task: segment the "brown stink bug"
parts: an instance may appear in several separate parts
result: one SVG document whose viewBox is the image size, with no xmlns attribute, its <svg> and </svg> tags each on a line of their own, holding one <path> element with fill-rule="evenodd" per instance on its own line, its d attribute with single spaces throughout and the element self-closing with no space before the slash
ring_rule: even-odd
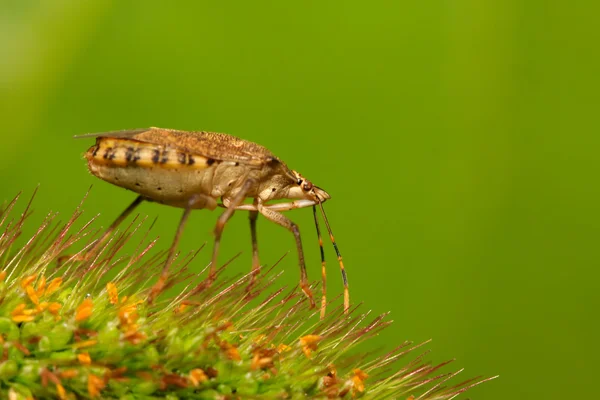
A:
<svg viewBox="0 0 600 400">
<path fill-rule="evenodd" d="M 326 289 L 324 253 L 315 206 L 319 206 L 340 264 L 344 286 L 344 310 L 348 312 L 349 304 L 348 284 L 342 260 L 322 205 L 331 195 L 311 183 L 262 146 L 227 134 L 207 132 L 193 132 L 156 128 L 101 133 L 79 136 L 96 138 L 96 144 L 85 153 L 90 172 L 101 179 L 140 194 L 130 206 L 123 211 L 87 254 L 92 254 L 108 237 L 113 230 L 144 200 L 182 208 L 184 211 L 159 280 L 151 290 L 149 297 L 150 302 L 160 293 L 167 281 L 169 267 L 188 216 L 193 209 L 206 209 L 213 210 L 219 206 L 226 209 L 218 218 L 214 231 L 215 239 L 207 286 L 215 280 L 218 252 L 222 233 L 226 223 L 236 210 L 245 210 L 249 211 L 253 255 L 252 260 L 253 281 L 260 268 L 256 232 L 256 220 L 259 214 L 289 230 L 294 236 L 298 252 L 300 271 L 300 286 L 314 308 L 314 301 L 308 282 L 299 228 L 280 212 L 288 210 L 312 206 L 321 250 L 323 289 L 321 316 L 324 316 L 326 301 L 325 293 Z M 294 201 L 282 203 L 269 203 L 281 199 L 290 199 Z M 243 203 L 248 198 L 255 199 L 252 203 Z"/>
</svg>

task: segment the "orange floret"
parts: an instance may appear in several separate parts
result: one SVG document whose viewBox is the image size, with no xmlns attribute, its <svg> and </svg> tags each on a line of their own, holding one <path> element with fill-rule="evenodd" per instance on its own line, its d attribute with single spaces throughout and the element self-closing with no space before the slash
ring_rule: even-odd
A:
<svg viewBox="0 0 600 400">
<path fill-rule="evenodd" d="M 60 378 L 66 379 L 70 379 L 76 377 L 78 374 L 78 370 L 72 369 L 69 369 L 61 371 L 58 374 Z"/>
<path fill-rule="evenodd" d="M 144 302 L 141 300 L 136 302 L 124 305 L 119 308 L 119 313 L 118 315 L 122 326 L 126 326 L 135 323 L 139 317 L 137 313 L 137 305 Z"/>
<path fill-rule="evenodd" d="M 45 293 L 47 297 L 48 296 L 49 296 L 53 293 L 58 290 L 58 289 L 62 283 L 62 278 L 58 277 L 52 280 L 48 286 Z"/>
<path fill-rule="evenodd" d="M 291 347 L 285 344 L 279 344 L 277 347 L 277 352 L 281 354 L 282 353 L 287 352 L 291 350 Z"/>
<path fill-rule="evenodd" d="M 58 315 L 59 310 L 63 307 L 62 306 L 60 303 L 56 302 L 53 302 L 48 304 L 48 311 L 54 315 Z"/>
<path fill-rule="evenodd" d="M 62 400 L 66 400 L 67 398 L 66 392 L 64 388 L 61 384 L 57 384 L 56 386 L 58 397 Z"/>
<path fill-rule="evenodd" d="M 175 309 L 175 313 L 180 313 L 184 311 L 185 311 L 185 309 L 189 307 L 187 306 L 189 305 L 181 303 L 178 307 L 179 308 Z"/>
<path fill-rule="evenodd" d="M 73 348 L 77 349 L 87 347 L 93 346 L 97 344 L 97 340 L 88 340 L 84 341 L 78 342 L 73 345 Z"/>
<path fill-rule="evenodd" d="M 317 335 L 308 335 L 301 338 L 300 339 L 300 344 L 304 353 L 307 358 L 310 358 L 312 351 L 314 351 L 317 349 L 317 345 L 320 340 L 321 340 L 321 336 Z"/>
<path fill-rule="evenodd" d="M 353 392 L 354 396 L 357 392 L 363 393 L 365 389 L 364 381 L 368 376 L 366 373 L 359 369 L 353 369 L 353 373 L 354 373 L 353 377 L 351 378 L 353 386 Z"/>
<path fill-rule="evenodd" d="M 27 285 L 25 289 L 27 294 L 29 298 L 34 304 L 39 305 L 39 298 L 35 290 L 32 285 Z"/>
<path fill-rule="evenodd" d="M 92 315 L 93 305 L 93 304 L 92 300 L 88 298 L 84 300 L 80 306 L 78 306 L 76 313 L 75 320 L 79 322 L 84 320 L 88 318 Z"/>
<path fill-rule="evenodd" d="M 46 284 L 46 279 L 44 275 L 41 276 L 40 281 L 37 288 L 36 293 L 38 296 L 42 296 L 44 293 L 45 288 Z"/>
<path fill-rule="evenodd" d="M 32 282 L 36 279 L 37 275 L 35 274 L 24 278 L 21 282 L 21 287 L 24 289 L 28 286 L 32 284 Z"/>
<path fill-rule="evenodd" d="M 258 345 L 263 343 L 267 338 L 268 337 L 264 334 L 259 334 L 253 339 L 253 343 L 257 344 Z"/>
<path fill-rule="evenodd" d="M 180 313 L 186 310 L 189 306 L 193 305 L 196 306 L 201 304 L 198 302 L 193 301 L 183 300 L 175 311 L 175 313 Z"/>
<path fill-rule="evenodd" d="M 276 349 L 257 348 L 253 350 L 253 357 L 251 363 L 251 370 L 261 369 L 265 369 L 274 367 L 274 357 L 277 353 Z"/>
<path fill-rule="evenodd" d="M 98 396 L 100 395 L 100 391 L 104 388 L 106 384 L 103 379 L 93 374 L 89 374 L 88 377 L 88 391 L 89 395 L 93 398 Z"/>
<path fill-rule="evenodd" d="M 26 304 L 24 303 L 20 303 L 20 304 L 15 307 L 15 308 L 11 313 L 13 316 L 22 314 L 23 310 L 26 308 Z"/>
<path fill-rule="evenodd" d="M 80 363 L 84 365 L 90 365 L 92 360 L 91 359 L 91 358 L 87 352 L 85 352 L 77 355 L 77 357 Z"/>
<path fill-rule="evenodd" d="M 195 387 L 197 387 L 202 383 L 208 380 L 207 376 L 202 369 L 194 369 L 190 371 L 189 378 L 192 383 Z"/>
<path fill-rule="evenodd" d="M 126 333 L 123 338 L 128 341 L 132 344 L 137 344 L 141 342 L 146 339 L 146 335 L 142 332 L 131 330 Z"/>
<path fill-rule="evenodd" d="M 13 321 L 18 323 L 21 322 L 30 322 L 34 320 L 35 318 L 34 316 L 30 315 L 15 315 L 17 316 L 13 316 L 12 319 Z"/>
<path fill-rule="evenodd" d="M 237 361 L 241 360 L 241 357 L 237 348 L 236 346 L 226 341 L 224 339 L 219 345 L 221 349 L 230 360 Z"/>
<path fill-rule="evenodd" d="M 113 305 L 118 303 L 118 291 L 116 285 L 111 282 L 108 282 L 106 286 L 110 302 Z"/>
</svg>

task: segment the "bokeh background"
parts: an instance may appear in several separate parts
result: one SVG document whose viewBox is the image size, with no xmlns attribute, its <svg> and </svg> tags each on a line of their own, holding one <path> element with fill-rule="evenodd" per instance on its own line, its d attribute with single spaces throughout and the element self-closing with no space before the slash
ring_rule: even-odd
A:
<svg viewBox="0 0 600 400">
<path fill-rule="evenodd" d="M 374 314 L 390 311 L 394 323 L 374 344 L 389 347 L 406 339 L 417 341 L 433 338 L 431 360 L 440 361 L 455 357 L 467 376 L 500 374 L 500 379 L 474 389 L 468 397 L 483 399 L 539 399 L 594 398 L 598 371 L 598 297 L 600 224 L 598 178 L 599 39 L 595 9 L 581 2 L 519 1 L 515 0 L 287 2 L 16 1 L 0 1 L 0 201 L 9 199 L 22 189 L 27 196 L 40 184 L 33 220 L 52 210 L 69 216 L 91 184 L 95 185 L 85 205 L 87 217 L 102 213 L 96 226 L 107 226 L 135 195 L 91 177 L 81 156 L 94 140 L 72 140 L 75 134 L 151 126 L 227 132 L 264 145 L 334 196 L 326 207 L 349 272 L 352 299 Z M 298 273 L 292 236 L 262 219 L 258 222 L 261 260 L 270 265 L 288 250 L 292 253 L 284 260 L 282 284 L 296 284 Z M 245 252 L 230 268 L 231 273 L 245 272 L 250 266 L 250 244 L 247 217 L 239 212 L 225 231 L 221 261 L 241 251 Z M 210 240 L 216 213 L 195 212 L 180 247 L 187 252 Z M 310 208 L 288 213 L 302 228 L 310 276 L 319 278 L 318 253 Z M 152 234 L 162 236 L 160 246 L 168 247 L 181 211 L 146 203 L 139 213 L 159 218 Z M 333 251 L 328 245 L 331 293 L 342 292 Z M 198 270 L 209 261 L 210 251 L 202 251 L 194 263 Z"/>
</svg>

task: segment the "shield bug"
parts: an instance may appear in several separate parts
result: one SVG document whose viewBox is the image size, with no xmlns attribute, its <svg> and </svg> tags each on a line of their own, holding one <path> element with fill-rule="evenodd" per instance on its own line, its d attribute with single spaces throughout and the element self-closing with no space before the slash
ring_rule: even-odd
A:
<svg viewBox="0 0 600 400">
<path fill-rule="evenodd" d="M 264 147 L 223 133 L 203 132 L 193 132 L 156 128 L 149 128 L 83 135 L 77 138 L 94 137 L 97 141 L 85 154 L 90 172 L 103 180 L 137 193 L 138 197 L 118 217 L 87 254 L 93 254 L 119 224 L 143 201 L 155 202 L 184 209 L 180 222 L 160 277 L 150 292 L 149 301 L 153 300 L 162 290 L 168 278 L 168 268 L 173 259 L 177 245 L 190 212 L 195 209 L 215 209 L 222 206 L 226 210 L 219 216 L 214 230 L 215 238 L 207 285 L 215 279 L 217 260 L 222 233 L 226 223 L 236 210 L 249 210 L 252 246 L 252 276 L 251 285 L 260 269 L 256 230 L 256 221 L 259 214 L 289 230 L 293 235 L 296 243 L 300 269 L 300 286 L 314 308 L 314 300 L 308 281 L 299 227 L 281 213 L 284 211 L 312 206 L 320 246 L 323 284 L 321 312 L 323 318 L 326 304 L 326 278 L 323 245 L 319 228 L 316 207 L 319 207 L 338 258 L 344 285 L 344 310 L 348 312 L 349 304 L 348 284 L 342 259 L 323 208 L 323 203 L 331 197 L 327 192 L 313 184 L 297 172 L 288 168 L 286 164 Z M 282 199 L 293 201 L 272 203 Z M 253 199 L 252 203 L 244 202 L 248 198 Z"/>
</svg>

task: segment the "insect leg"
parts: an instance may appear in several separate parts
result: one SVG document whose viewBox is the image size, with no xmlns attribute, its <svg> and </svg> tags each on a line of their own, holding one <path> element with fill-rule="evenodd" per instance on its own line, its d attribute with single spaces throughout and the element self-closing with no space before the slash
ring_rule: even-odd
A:
<svg viewBox="0 0 600 400">
<path fill-rule="evenodd" d="M 168 276 L 168 269 L 173 260 L 177 246 L 183 232 L 186 223 L 192 210 L 193 210 L 195 206 L 202 202 L 209 203 L 211 199 L 206 196 L 197 194 L 190 199 L 187 206 L 184 210 L 173 241 L 169 249 L 166 261 L 158 281 L 151 289 L 148 299 L 148 303 L 152 304 L 154 300 L 161 292 L 164 288 L 166 284 Z"/>
<path fill-rule="evenodd" d="M 274 211 L 286 211 L 294 209 L 303 208 L 315 205 L 316 201 L 303 199 L 290 202 L 270 204 L 268 205 L 263 205 L 263 207 L 267 208 Z M 257 211 L 257 204 L 243 204 L 236 207 L 236 210 Z M 228 206 L 223 204 L 219 204 L 220 207 L 226 208 Z"/>
<path fill-rule="evenodd" d="M 322 203 L 319 203 L 319 206 L 328 231 L 329 235 L 337 256 L 340 268 L 344 286 L 344 312 L 347 314 L 349 311 L 349 292 L 347 276 L 344 266 L 342 257 L 334 237 L 329 223 L 323 207 Z"/>
<path fill-rule="evenodd" d="M 326 309 L 326 265 L 325 256 L 322 238 L 318 221 L 317 214 L 316 206 L 313 205 L 313 213 L 315 225 L 319 243 L 321 260 L 322 268 L 322 294 L 321 309 L 320 318 L 324 320 Z"/>
<path fill-rule="evenodd" d="M 173 241 L 169 249 L 167 259 L 164 266 L 158 281 L 151 289 L 148 299 L 148 303 L 152 304 L 154 300 L 161 292 L 165 287 L 168 276 L 168 269 L 174 257 L 175 251 L 188 218 L 192 208 L 188 206 L 184 211 L 179 224 Z"/>
<path fill-rule="evenodd" d="M 256 227 L 256 223 L 258 215 L 258 211 L 254 210 L 249 212 L 249 217 L 251 233 L 252 247 L 252 275 L 251 280 L 247 288 L 247 292 L 251 289 L 254 284 L 256 277 L 260 271 L 260 262 L 258 253 L 257 234 Z M 257 205 L 257 201 L 255 198 L 254 204 Z"/>
<path fill-rule="evenodd" d="M 304 258 L 301 239 L 299 229 L 297 225 L 280 213 L 272 210 L 258 202 L 257 208 L 259 212 L 268 219 L 282 226 L 292 232 L 296 241 L 301 276 L 300 277 L 300 287 L 308 298 L 310 302 L 311 308 L 315 307 L 314 299 L 308 283 L 307 275 Z"/>
<path fill-rule="evenodd" d="M 142 196 L 138 196 L 115 220 L 109 227 L 100 239 L 94 246 L 91 250 L 94 250 L 102 245 L 104 242 L 123 220 L 127 218 L 127 217 L 140 203 L 146 199 Z"/>
<path fill-rule="evenodd" d="M 142 196 L 138 196 L 114 221 L 107 229 L 103 234 L 85 254 L 81 257 L 80 261 L 87 261 L 91 259 L 102 246 L 114 231 L 118 227 L 122 221 L 128 217 L 133 211 L 145 198 Z M 72 256 L 63 256 L 58 259 L 59 265 L 68 260 Z"/>
<path fill-rule="evenodd" d="M 248 191 L 256 181 L 253 179 L 247 179 L 242 186 L 240 190 L 230 202 L 227 202 L 227 208 L 218 219 L 214 231 L 215 239 L 209 275 L 207 283 L 209 285 L 215 280 L 216 273 L 217 258 L 222 234 L 225 224 L 233 214 L 235 210 L 244 200 Z"/>
</svg>

